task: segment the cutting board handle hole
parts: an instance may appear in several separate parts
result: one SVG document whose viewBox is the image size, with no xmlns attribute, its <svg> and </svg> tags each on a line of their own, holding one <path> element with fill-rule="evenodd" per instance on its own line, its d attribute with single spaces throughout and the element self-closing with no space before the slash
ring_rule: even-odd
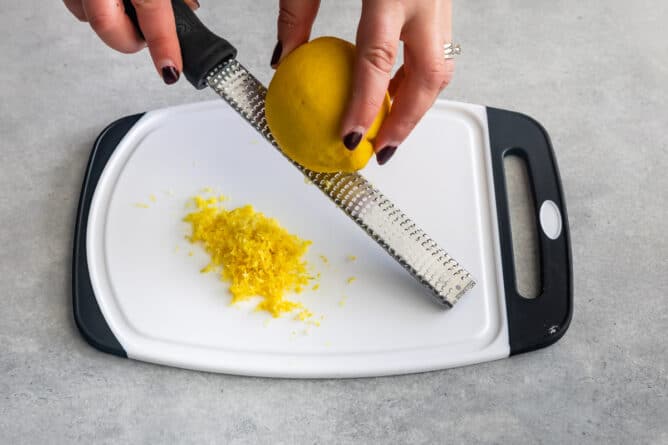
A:
<svg viewBox="0 0 668 445">
<path fill-rule="evenodd" d="M 522 297 L 531 299 L 536 297 L 540 294 L 542 285 L 540 275 L 540 268 L 538 238 L 538 228 L 536 214 L 536 208 L 526 161 L 520 156 L 511 152 L 504 156 L 504 171 L 510 219 L 515 277 L 515 285 L 518 294 Z"/>
</svg>

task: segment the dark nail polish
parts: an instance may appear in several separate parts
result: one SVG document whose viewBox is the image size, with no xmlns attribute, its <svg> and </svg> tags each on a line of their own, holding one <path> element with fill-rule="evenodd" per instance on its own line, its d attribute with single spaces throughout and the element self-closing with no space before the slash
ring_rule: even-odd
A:
<svg viewBox="0 0 668 445">
<path fill-rule="evenodd" d="M 171 66 L 166 66 L 162 68 L 162 76 L 165 83 L 169 85 L 173 84 L 177 82 L 180 76 L 180 74 L 175 67 Z"/>
<path fill-rule="evenodd" d="M 387 146 L 382 149 L 376 154 L 376 158 L 379 165 L 383 165 L 389 161 L 389 160 L 394 154 L 397 148 L 397 146 Z"/>
<path fill-rule="evenodd" d="M 275 66 L 278 62 L 281 56 L 282 52 L 282 44 L 280 40 L 279 40 L 276 45 L 272 55 L 270 64 L 271 66 Z"/>
<path fill-rule="evenodd" d="M 343 139 L 343 143 L 346 148 L 350 150 L 354 150 L 359 144 L 361 140 L 363 135 L 361 133 L 353 131 L 353 132 L 348 133 Z"/>
</svg>

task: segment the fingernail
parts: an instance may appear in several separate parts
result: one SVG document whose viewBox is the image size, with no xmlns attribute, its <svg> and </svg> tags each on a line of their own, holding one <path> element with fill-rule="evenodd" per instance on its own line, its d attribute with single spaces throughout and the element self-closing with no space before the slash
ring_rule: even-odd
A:
<svg viewBox="0 0 668 445">
<path fill-rule="evenodd" d="M 354 150 L 359 144 L 363 136 L 361 132 L 355 131 L 350 131 L 343 139 L 343 143 L 345 147 L 349 150 Z"/>
<path fill-rule="evenodd" d="M 168 86 L 177 82 L 180 76 L 179 72 L 173 65 L 169 65 L 163 67 L 161 71 L 163 80 Z"/>
<path fill-rule="evenodd" d="M 393 146 L 389 145 L 387 146 L 386 146 L 377 153 L 376 154 L 377 163 L 380 165 L 383 165 L 389 161 L 389 160 L 394 154 L 397 148 L 397 146 Z"/>
<path fill-rule="evenodd" d="M 198 9 L 201 7 L 201 6 L 198 0 L 192 0 L 194 4 L 195 4 Z"/>
<path fill-rule="evenodd" d="M 273 52 L 271 59 L 270 65 L 273 67 L 277 64 L 281 56 L 282 52 L 282 44 L 280 40 L 279 40 L 276 45 Z"/>
</svg>

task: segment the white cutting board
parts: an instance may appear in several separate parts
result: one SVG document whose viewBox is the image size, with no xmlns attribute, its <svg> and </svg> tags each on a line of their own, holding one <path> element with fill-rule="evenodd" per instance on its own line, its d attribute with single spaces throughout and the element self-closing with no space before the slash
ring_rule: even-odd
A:
<svg viewBox="0 0 668 445">
<path fill-rule="evenodd" d="M 95 297 L 109 328 L 130 358 L 186 368 L 246 375 L 289 377 L 358 377 L 420 372 L 498 359 L 509 356 L 508 331 L 485 106 L 438 101 L 387 165 L 380 167 L 372 159 L 362 173 L 470 272 L 478 284 L 451 310 L 444 310 L 430 300 L 427 291 L 314 186 L 306 183 L 302 175 L 221 100 L 148 112 L 134 125 L 118 145 L 102 173 L 94 193 L 88 217 L 86 241 L 89 273 Z M 304 303 L 322 323 L 318 327 L 286 317 L 275 319 L 265 312 L 254 311 L 255 302 L 231 306 L 227 286 L 214 275 L 198 272 L 209 262 L 204 250 L 185 241 L 190 226 L 183 222 L 186 200 L 208 187 L 230 197 L 228 208 L 248 204 L 276 219 L 291 232 L 313 241 L 306 260 L 321 274 L 320 289 L 288 297 Z M 325 265 L 319 255 L 329 258 Z M 357 261 L 345 259 L 355 254 Z"/>
</svg>

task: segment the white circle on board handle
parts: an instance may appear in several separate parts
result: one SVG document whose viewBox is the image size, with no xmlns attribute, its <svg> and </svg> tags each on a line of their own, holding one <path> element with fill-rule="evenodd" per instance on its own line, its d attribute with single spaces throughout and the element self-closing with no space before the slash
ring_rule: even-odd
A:
<svg viewBox="0 0 668 445">
<path fill-rule="evenodd" d="M 546 200 L 541 205 L 539 213 L 539 217 L 542 230 L 548 238 L 555 240 L 560 236 L 563 226 L 561 213 L 556 203 L 550 200 Z"/>
</svg>

